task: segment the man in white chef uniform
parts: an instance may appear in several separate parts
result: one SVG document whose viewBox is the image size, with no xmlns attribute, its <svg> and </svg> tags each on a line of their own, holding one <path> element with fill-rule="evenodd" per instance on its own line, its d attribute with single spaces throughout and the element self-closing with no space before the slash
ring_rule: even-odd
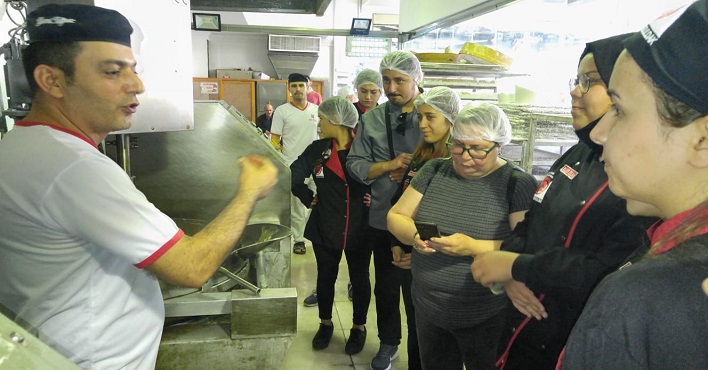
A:
<svg viewBox="0 0 708 370">
<path fill-rule="evenodd" d="M 149 202 L 120 167 L 97 149 L 97 145 L 111 132 L 129 128 L 144 87 L 136 72 L 136 61 L 131 49 L 131 27 L 129 21 L 116 11 L 88 5 L 48 4 L 30 13 L 26 21 L 30 44 L 23 52 L 23 62 L 33 95 L 31 111 L 0 142 L 0 306 L 5 314 L 29 327 L 39 338 L 82 367 L 108 369 L 154 369 L 164 320 L 164 305 L 157 277 L 182 286 L 199 287 L 209 279 L 239 239 L 256 201 L 269 193 L 276 180 L 277 170 L 268 160 L 254 156 L 240 159 L 239 191 L 220 215 L 195 236 L 186 236 L 170 218 Z"/>
</svg>

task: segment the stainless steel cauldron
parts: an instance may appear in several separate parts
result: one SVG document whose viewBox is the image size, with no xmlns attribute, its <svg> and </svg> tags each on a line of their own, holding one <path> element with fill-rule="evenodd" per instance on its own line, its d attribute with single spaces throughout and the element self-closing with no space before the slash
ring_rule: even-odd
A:
<svg viewBox="0 0 708 370">
<path fill-rule="evenodd" d="M 247 259 L 271 245 L 277 246 L 277 242 L 292 235 L 290 229 L 282 225 L 267 223 L 257 223 L 246 226 L 242 235 L 232 251 L 220 266 L 233 274 L 242 277 L 248 273 L 249 263 Z M 231 289 L 238 283 L 218 270 L 200 289 L 180 287 L 161 280 L 160 284 L 164 300 L 196 292 L 223 292 Z M 209 223 L 203 220 L 183 219 L 175 218 L 175 223 L 188 235 L 194 235 Z"/>
</svg>

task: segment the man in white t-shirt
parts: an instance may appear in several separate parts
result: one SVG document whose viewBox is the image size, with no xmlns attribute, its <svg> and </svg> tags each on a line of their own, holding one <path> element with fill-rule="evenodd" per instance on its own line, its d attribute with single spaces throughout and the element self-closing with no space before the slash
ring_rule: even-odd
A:
<svg viewBox="0 0 708 370">
<path fill-rule="evenodd" d="M 291 95 L 291 101 L 276 108 L 273 117 L 271 129 L 271 143 L 277 148 L 281 149 L 288 166 L 293 163 L 312 142 L 318 138 L 317 127 L 319 122 L 318 113 L 318 106 L 307 101 L 308 81 L 307 76 L 293 72 L 288 79 L 289 91 Z M 307 210 L 297 198 L 291 196 L 291 225 L 294 240 L 293 253 L 298 254 L 305 254 L 304 229 L 307 219 Z"/>
<path fill-rule="evenodd" d="M 23 50 L 23 62 L 33 97 L 31 111 L 0 142 L 0 286 L 0 304 L 3 313 L 26 326 L 42 340 L 82 367 L 108 369 L 154 369 L 164 320 L 164 305 L 157 277 L 178 285 L 200 287 L 210 278 L 239 239 L 256 202 L 269 193 L 276 181 L 277 169 L 267 160 L 253 155 L 242 159 L 238 193 L 220 215 L 195 236 L 186 236 L 170 218 L 149 202 L 120 167 L 99 151 L 97 146 L 109 133 L 129 128 L 144 86 L 136 73 L 136 62 L 131 49 L 130 36 L 132 29 L 128 20 L 116 11 L 88 5 L 50 4 L 38 8 L 26 17 L 30 45 Z"/>
</svg>

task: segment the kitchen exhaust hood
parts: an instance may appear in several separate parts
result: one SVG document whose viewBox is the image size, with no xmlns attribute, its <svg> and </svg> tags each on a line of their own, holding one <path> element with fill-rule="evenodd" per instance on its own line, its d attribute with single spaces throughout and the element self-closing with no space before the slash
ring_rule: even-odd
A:
<svg viewBox="0 0 708 370">
<path fill-rule="evenodd" d="M 318 58 L 318 54 L 308 54 L 284 52 L 269 52 L 268 56 L 277 74 L 279 79 L 287 80 L 289 75 L 292 73 L 299 73 L 305 75 L 310 75 Z"/>
<path fill-rule="evenodd" d="M 268 36 L 268 55 L 279 79 L 287 79 L 290 73 L 299 73 L 305 75 L 310 75 L 319 56 L 321 38 L 317 36 L 272 35 Z"/>
</svg>

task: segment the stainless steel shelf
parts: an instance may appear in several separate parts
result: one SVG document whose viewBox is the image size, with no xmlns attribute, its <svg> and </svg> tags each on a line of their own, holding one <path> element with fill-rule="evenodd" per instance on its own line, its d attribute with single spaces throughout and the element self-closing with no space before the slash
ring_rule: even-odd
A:
<svg viewBox="0 0 708 370">
<path fill-rule="evenodd" d="M 509 72 L 505 67 L 497 65 L 471 64 L 467 63 L 443 63 L 421 62 L 421 67 L 424 73 L 431 75 L 439 76 L 443 75 L 448 76 L 490 77 L 496 78 L 516 76 L 526 76 L 527 74 Z"/>
</svg>

